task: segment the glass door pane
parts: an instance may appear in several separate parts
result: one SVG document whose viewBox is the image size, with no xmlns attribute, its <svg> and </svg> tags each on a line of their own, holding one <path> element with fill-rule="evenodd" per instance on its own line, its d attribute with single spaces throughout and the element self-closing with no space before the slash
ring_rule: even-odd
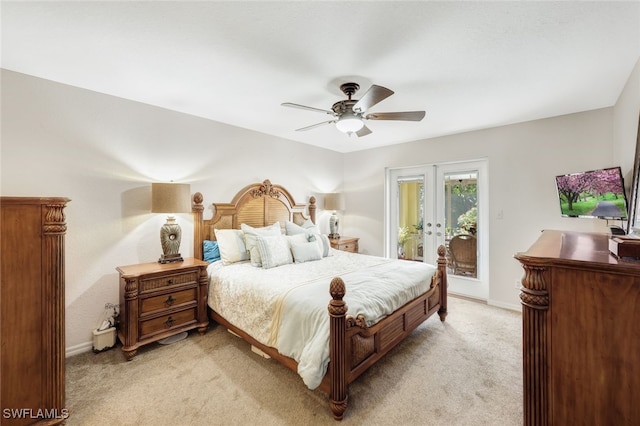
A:
<svg viewBox="0 0 640 426">
<path fill-rule="evenodd" d="M 432 239 L 435 235 L 430 227 L 433 220 L 433 167 L 417 167 L 387 170 L 385 193 L 386 204 L 385 209 L 385 256 L 392 258 L 435 263 L 437 259 Z"/>
<path fill-rule="evenodd" d="M 424 220 L 424 176 L 404 177 L 398 178 L 397 185 L 398 183 L 398 235 L 397 239 L 398 251 L 398 258 L 401 259 L 422 261 L 424 257 L 423 233 L 422 232 Z"/>
<path fill-rule="evenodd" d="M 444 173 L 444 207 L 445 213 L 444 222 L 446 239 L 445 239 L 449 257 L 449 272 L 455 275 L 477 278 L 478 269 L 477 243 L 478 223 L 478 175 L 477 171 L 463 173 L 457 172 Z"/>
</svg>

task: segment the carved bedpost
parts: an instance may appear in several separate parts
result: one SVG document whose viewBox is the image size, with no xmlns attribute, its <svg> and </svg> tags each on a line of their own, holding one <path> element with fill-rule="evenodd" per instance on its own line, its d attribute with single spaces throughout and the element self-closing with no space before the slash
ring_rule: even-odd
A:
<svg viewBox="0 0 640 426">
<path fill-rule="evenodd" d="M 344 282 L 341 278 L 337 277 L 330 282 L 330 293 L 332 297 L 328 307 L 330 318 L 330 361 L 329 365 L 331 382 L 329 400 L 334 419 L 341 420 L 347 407 L 348 393 L 346 378 L 346 365 L 347 361 L 346 346 L 346 318 L 347 306 L 343 299 L 346 291 Z"/>
<path fill-rule="evenodd" d="M 525 426 L 549 425 L 549 401 L 548 347 L 547 326 L 549 303 L 549 296 L 544 276 L 546 268 L 525 264 L 523 259 L 519 259 L 525 271 L 520 296 L 522 307 L 523 335 L 523 361 L 525 394 L 524 411 Z"/>
<path fill-rule="evenodd" d="M 438 254 L 437 266 L 440 277 L 440 307 L 438 311 L 439 316 L 441 321 L 444 321 L 447 315 L 447 291 L 448 287 L 447 274 L 447 269 L 446 248 L 444 245 L 440 245 L 437 250 Z"/>
<path fill-rule="evenodd" d="M 203 259 L 203 228 L 203 213 L 204 209 L 203 202 L 203 196 L 200 192 L 196 192 L 193 196 L 193 201 L 192 210 L 194 222 L 194 239 L 193 254 L 196 259 Z"/>
<path fill-rule="evenodd" d="M 312 195 L 309 199 L 309 203 L 308 207 L 309 215 L 311 220 L 315 225 L 316 221 L 316 198 Z"/>
</svg>

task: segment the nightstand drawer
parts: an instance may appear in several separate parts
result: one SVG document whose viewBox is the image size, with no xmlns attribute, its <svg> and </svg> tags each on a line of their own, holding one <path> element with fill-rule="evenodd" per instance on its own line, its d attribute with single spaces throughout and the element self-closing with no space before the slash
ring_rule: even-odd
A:
<svg viewBox="0 0 640 426">
<path fill-rule="evenodd" d="M 186 303 L 197 301 L 197 288 L 192 288 L 172 293 L 141 299 L 140 313 L 141 315 L 160 310 L 165 310 L 170 308 L 179 306 Z"/>
<path fill-rule="evenodd" d="M 140 337 L 145 338 L 151 335 L 191 323 L 195 323 L 197 319 L 197 309 L 195 306 L 194 308 L 177 312 L 140 322 Z"/>
<path fill-rule="evenodd" d="M 357 252 L 357 244 L 353 243 L 349 243 L 347 244 L 340 244 L 338 247 L 338 249 L 342 251 L 353 252 Z"/>
<path fill-rule="evenodd" d="M 333 239 L 329 240 L 332 248 L 342 251 L 355 253 L 359 253 L 359 238 L 349 237 L 341 237 L 337 239 Z"/>
<path fill-rule="evenodd" d="M 197 284 L 199 270 L 194 270 L 188 272 L 172 274 L 165 274 L 159 277 L 153 278 L 145 278 L 141 279 L 139 289 L 140 293 L 159 289 L 163 287 L 168 287 L 177 286 L 185 284 Z"/>
</svg>

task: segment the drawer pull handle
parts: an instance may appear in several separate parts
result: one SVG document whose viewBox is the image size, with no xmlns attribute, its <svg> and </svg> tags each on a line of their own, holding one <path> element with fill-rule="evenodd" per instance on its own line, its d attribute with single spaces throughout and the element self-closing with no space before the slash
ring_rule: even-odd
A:
<svg viewBox="0 0 640 426">
<path fill-rule="evenodd" d="M 170 294 L 165 302 L 165 305 L 168 306 L 172 306 L 175 301 L 176 300 L 172 298 L 172 294 L 171 296 Z"/>
<path fill-rule="evenodd" d="M 173 284 L 173 279 L 168 279 L 167 282 L 169 285 Z"/>
<path fill-rule="evenodd" d="M 165 323 L 169 328 L 173 326 L 174 322 L 173 318 L 170 316 Z"/>
</svg>

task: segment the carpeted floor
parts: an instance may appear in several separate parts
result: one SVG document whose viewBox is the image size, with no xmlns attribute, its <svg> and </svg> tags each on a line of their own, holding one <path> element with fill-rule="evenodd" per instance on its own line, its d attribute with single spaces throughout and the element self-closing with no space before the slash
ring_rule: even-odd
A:
<svg viewBox="0 0 640 426">
<path fill-rule="evenodd" d="M 187 339 L 171 345 L 152 344 L 142 348 L 131 362 L 127 362 L 119 347 L 97 354 L 90 352 L 67 359 L 66 405 L 71 414 L 66 425 L 172 425 L 335 425 L 324 393 L 307 389 L 296 374 L 272 360 L 265 359 L 251 352 L 249 345 L 213 323 L 207 334 L 190 333 Z M 420 326 L 398 347 L 350 386 L 349 406 L 341 425 L 522 425 L 522 386 L 521 314 L 450 296 L 447 321 L 442 324 L 436 315 Z"/>
</svg>

